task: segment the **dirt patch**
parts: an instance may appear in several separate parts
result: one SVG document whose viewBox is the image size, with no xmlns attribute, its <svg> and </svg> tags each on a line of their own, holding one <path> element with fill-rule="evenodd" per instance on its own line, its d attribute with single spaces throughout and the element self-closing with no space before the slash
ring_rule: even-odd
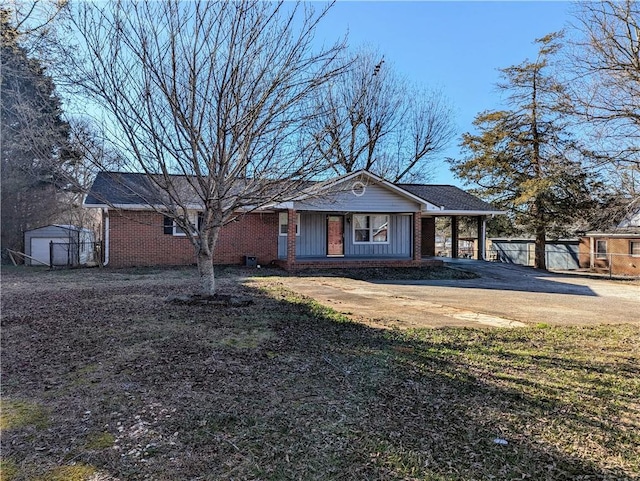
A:
<svg viewBox="0 0 640 481">
<path fill-rule="evenodd" d="M 247 306 L 253 303 L 252 299 L 248 297 L 241 297 L 233 295 L 225 294 L 204 295 L 200 294 L 185 294 L 181 295 L 170 295 L 164 301 L 171 304 L 184 305 L 203 305 L 225 307 L 240 307 Z"/>
</svg>

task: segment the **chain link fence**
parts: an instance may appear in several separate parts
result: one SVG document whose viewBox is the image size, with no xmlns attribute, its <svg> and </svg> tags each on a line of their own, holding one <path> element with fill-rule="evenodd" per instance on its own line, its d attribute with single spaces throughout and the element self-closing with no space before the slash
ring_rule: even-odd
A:
<svg viewBox="0 0 640 481">
<path fill-rule="evenodd" d="M 85 266 L 92 266 L 101 264 L 102 254 L 102 242 L 55 242 L 51 241 L 49 244 L 49 254 L 48 259 L 37 259 L 41 262 L 44 260 L 43 264 L 48 265 L 50 269 L 57 268 L 67 268 Z M 36 263 L 32 259 L 32 265 L 38 264 Z"/>
</svg>

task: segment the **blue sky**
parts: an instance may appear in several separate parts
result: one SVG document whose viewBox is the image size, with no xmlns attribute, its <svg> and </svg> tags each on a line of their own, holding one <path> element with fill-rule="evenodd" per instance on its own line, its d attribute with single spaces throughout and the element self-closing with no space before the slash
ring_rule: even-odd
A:
<svg viewBox="0 0 640 481">
<path fill-rule="evenodd" d="M 572 4 L 567 2 L 489 2 L 425 1 L 402 2 L 398 1 L 338 1 L 319 28 L 317 40 L 331 42 L 347 31 L 349 46 L 369 45 L 378 49 L 400 74 L 414 82 L 442 89 L 455 109 L 458 134 L 472 130 L 472 120 L 480 111 L 500 108 L 500 96 L 494 87 L 499 78 L 498 69 L 521 63 L 528 58 L 533 60 L 538 52 L 534 40 L 552 32 L 565 28 L 570 21 Z M 433 183 L 463 184 L 452 176 L 446 163 L 442 162 L 435 173 Z M 459 151 L 456 138 L 442 157 L 458 157 Z"/>
</svg>

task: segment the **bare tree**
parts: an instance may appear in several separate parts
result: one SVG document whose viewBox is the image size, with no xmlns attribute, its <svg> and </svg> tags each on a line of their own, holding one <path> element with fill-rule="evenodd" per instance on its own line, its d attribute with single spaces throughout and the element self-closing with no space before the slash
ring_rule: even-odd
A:
<svg viewBox="0 0 640 481">
<path fill-rule="evenodd" d="M 571 77 L 573 114 L 577 114 L 585 135 L 589 140 L 591 149 L 597 154 L 594 158 L 594 168 L 600 170 L 607 180 L 608 192 L 602 199 L 602 206 L 595 214 L 593 226 L 597 228 L 614 225 L 631 210 L 637 209 L 640 201 L 638 194 L 640 190 L 640 5 L 632 0 L 613 1 L 609 0 L 577 3 L 575 13 L 576 22 L 572 45 L 573 49 L 568 62 L 568 72 Z"/>
<path fill-rule="evenodd" d="M 580 2 L 576 13 L 578 36 L 573 40 L 574 52 L 571 64 L 574 70 L 573 93 L 577 110 L 591 134 L 593 142 L 602 147 L 602 158 L 606 161 L 629 161 L 637 165 L 640 161 L 640 4 L 633 0 L 614 1 L 602 0 L 594 2 Z"/>
<path fill-rule="evenodd" d="M 69 4 L 68 0 L 9 0 L 7 9 L 10 13 L 10 21 L 14 27 L 22 36 L 36 38 L 41 38 L 47 36 L 50 29 L 55 26 L 54 24 L 57 18 L 63 14 L 68 8 Z"/>
<path fill-rule="evenodd" d="M 148 204 L 172 218 L 194 245 L 203 294 L 213 294 L 215 290 L 213 262 L 220 229 L 243 212 L 293 198 L 304 182 L 325 166 L 312 139 L 303 135 L 309 122 L 318 114 L 309 101 L 312 95 L 343 70 L 335 63 L 343 45 L 336 45 L 318 52 L 311 47 L 315 28 L 327 10 L 316 13 L 306 4 L 274 3 L 255 0 L 182 2 L 174 0 L 157 2 L 110 2 L 105 5 L 82 4 L 75 23 L 88 54 L 78 69 L 78 81 L 100 109 L 104 127 L 111 145 L 122 154 L 127 169 L 144 173 L 155 193 Z M 200 222 L 194 220 L 193 209 L 200 211 Z"/>
<path fill-rule="evenodd" d="M 410 87 L 398 77 L 388 63 L 377 51 L 361 50 L 349 58 L 350 69 L 333 82 L 327 85 L 318 98 L 318 106 L 326 112 L 313 127 L 319 145 L 325 157 L 333 163 L 334 170 L 340 174 L 365 168 L 393 182 L 415 178 L 428 178 L 429 161 L 447 145 L 454 135 L 451 109 L 439 91 Z"/>
</svg>

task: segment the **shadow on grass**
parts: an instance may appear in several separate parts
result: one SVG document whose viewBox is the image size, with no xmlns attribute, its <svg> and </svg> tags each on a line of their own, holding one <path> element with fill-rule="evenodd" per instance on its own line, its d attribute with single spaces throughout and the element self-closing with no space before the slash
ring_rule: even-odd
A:
<svg viewBox="0 0 640 481">
<path fill-rule="evenodd" d="M 341 277 L 369 282 L 375 284 L 428 285 L 452 287 L 463 289 L 471 289 L 494 290 L 559 294 L 596 297 L 597 295 L 590 287 L 562 281 L 570 276 L 556 274 L 527 267 L 509 264 L 499 264 L 482 261 L 465 260 L 466 262 L 453 263 L 451 267 L 358 268 L 354 269 L 307 269 L 292 275 L 303 277 Z"/>
<path fill-rule="evenodd" d="M 563 357 L 531 347 L 548 341 L 560 346 L 559 330 L 483 331 L 462 328 L 411 332 L 383 331 L 348 322 L 324 307 L 276 288 L 267 292 L 229 285 L 256 299 L 254 306 L 221 309 L 163 304 L 163 297 L 177 290 L 163 283 L 138 285 L 132 280 L 130 285 L 100 286 L 100 292 L 88 286 L 39 293 L 37 301 L 21 292 L 5 292 L 2 299 L 3 397 L 16 402 L 27 399 L 44 406 L 50 414 L 47 430 L 30 425 L 6 431 L 2 437 L 2 455 L 20 468 L 14 479 L 41 477 L 57 465 L 79 463 L 120 479 L 262 479 L 269 480 L 386 479 L 465 480 L 480 479 L 631 479 L 638 473 L 637 444 L 638 413 L 629 412 L 634 400 L 614 396 L 633 387 L 627 376 L 640 377 L 637 363 L 627 362 L 617 388 L 613 377 L 594 390 L 602 373 L 612 374 L 612 366 L 598 359 L 582 359 L 568 353 Z M 577 332 L 566 328 L 564 337 L 579 336 Z M 591 373 L 594 379 L 580 378 L 579 373 Z M 495 438 L 506 439 L 507 445 L 494 443 Z M 95 438 L 111 440 L 97 446 Z"/>
</svg>

